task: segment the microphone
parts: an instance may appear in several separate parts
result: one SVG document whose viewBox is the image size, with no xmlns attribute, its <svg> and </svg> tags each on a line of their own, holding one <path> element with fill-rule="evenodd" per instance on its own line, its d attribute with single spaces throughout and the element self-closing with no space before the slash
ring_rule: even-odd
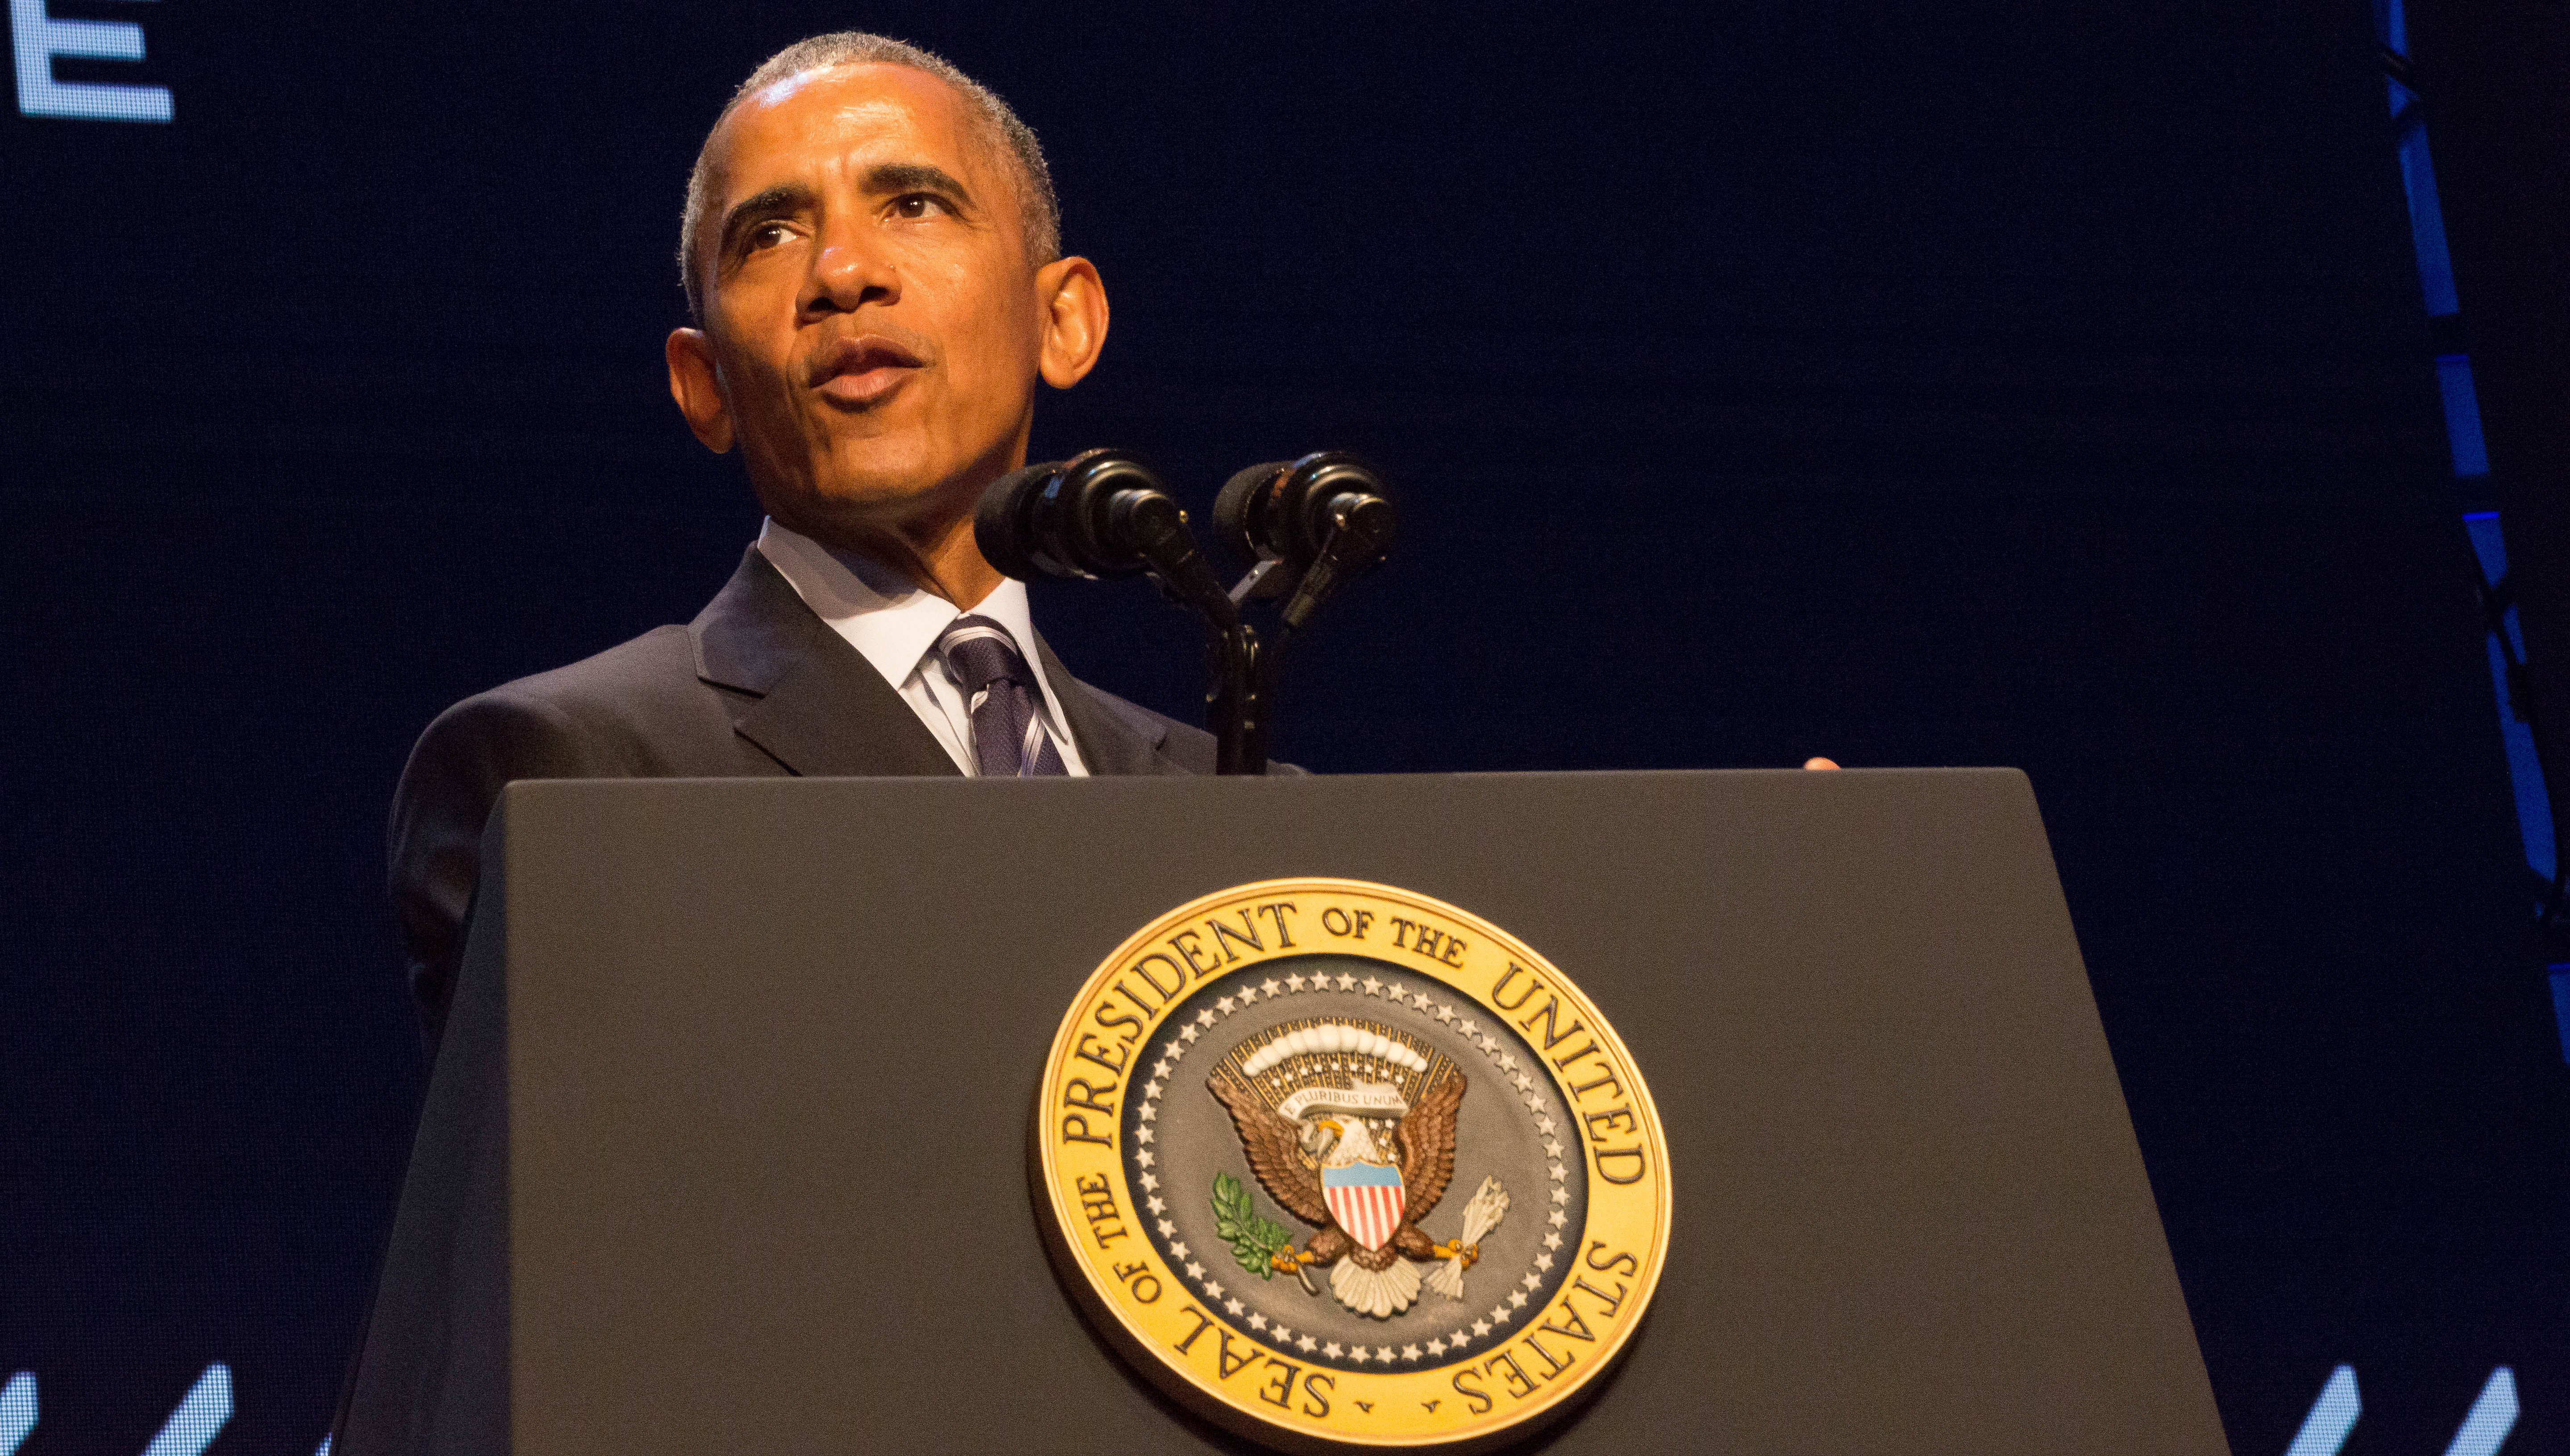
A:
<svg viewBox="0 0 2570 1456">
<path fill-rule="evenodd" d="M 1149 569 L 1146 547 L 1165 548 L 1168 531 L 1184 532 L 1184 515 L 1151 470 L 1118 452 L 1092 449 L 1068 461 L 1031 465 L 1004 476 L 985 491 L 976 513 L 975 536 L 984 557 L 1006 574 L 1026 580 L 1042 576 L 1075 579 L 1126 578 Z"/>
<path fill-rule="evenodd" d="M 1334 533 L 1352 524 L 1378 548 L 1356 570 L 1371 568 L 1389 548 L 1395 525 L 1388 489 L 1377 471 L 1347 452 L 1324 451 L 1297 460 L 1253 466 L 1232 476 L 1218 495 L 1213 514 L 1217 536 L 1246 560 L 1281 559 L 1297 571 L 1308 569 L 1324 550 Z"/>
<path fill-rule="evenodd" d="M 1253 565 L 1229 593 L 1235 603 L 1286 596 L 1271 636 L 1253 642 L 1247 694 L 1251 727 L 1250 754 L 1264 760 L 1266 724 L 1272 721 L 1284 646 L 1341 584 L 1383 561 L 1398 531 L 1390 490 L 1379 473 L 1355 455 L 1325 450 L 1294 461 L 1261 464 L 1235 474 L 1219 492 L 1214 510 L 1215 535 Z"/>
<path fill-rule="evenodd" d="M 975 539 L 985 558 L 1005 574 L 1025 580 L 1041 576 L 1091 580 L 1149 573 L 1170 598 L 1195 610 L 1204 623 L 1208 652 L 1208 719 L 1217 739 L 1217 773 L 1264 772 L 1263 727 L 1251 719 L 1251 682 L 1256 645 L 1234 602 L 1202 555 L 1184 513 L 1151 470 L 1117 451 L 1085 451 L 1069 461 L 1028 466 L 1004 476 L 987 488 L 975 512 Z"/>
<path fill-rule="evenodd" d="M 1397 531 L 1397 514 L 1382 476 L 1363 461 L 1345 452 L 1319 452 L 1295 461 L 1256 465 L 1233 476 L 1218 496 L 1214 512 L 1216 535 L 1254 565 L 1234 590 L 1235 600 L 1291 594 L 1279 617 L 1286 632 L 1297 629 L 1344 581 L 1379 564 L 1389 552 Z"/>
<path fill-rule="evenodd" d="M 1297 629 L 1344 581 L 1379 564 L 1389 552 L 1397 531 L 1397 514 L 1382 476 L 1359 458 L 1344 452 L 1319 452 L 1295 461 L 1256 465 L 1233 476 L 1218 496 L 1214 513 L 1217 536 L 1255 565 L 1234 591 L 1235 600 L 1291 594 L 1279 617 L 1286 632 Z"/>
</svg>

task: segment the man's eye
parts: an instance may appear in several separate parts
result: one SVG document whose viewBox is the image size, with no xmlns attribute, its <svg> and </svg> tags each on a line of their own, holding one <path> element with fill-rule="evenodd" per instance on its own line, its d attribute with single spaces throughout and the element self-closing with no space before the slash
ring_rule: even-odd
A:
<svg viewBox="0 0 2570 1456">
<path fill-rule="evenodd" d="M 946 210 L 946 205 L 942 199 L 928 193 L 913 193 L 897 198 L 893 204 L 894 215 L 907 220 L 916 220 L 929 216 L 932 212 Z"/>
<path fill-rule="evenodd" d="M 768 222 L 757 225 L 748 232 L 743 241 L 744 251 L 756 251 L 781 243 L 790 233 L 782 222 Z"/>
</svg>

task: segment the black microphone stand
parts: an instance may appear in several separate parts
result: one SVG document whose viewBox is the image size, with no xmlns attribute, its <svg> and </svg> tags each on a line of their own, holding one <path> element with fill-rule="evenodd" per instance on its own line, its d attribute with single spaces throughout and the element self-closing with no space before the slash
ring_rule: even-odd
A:
<svg viewBox="0 0 2570 1456">
<path fill-rule="evenodd" d="M 1207 661 L 1207 721 L 1217 740 L 1216 773 L 1222 775 L 1265 773 L 1264 718 L 1257 711 L 1255 676 L 1259 644 L 1234 597 L 1223 589 L 1187 525 L 1186 515 L 1169 497 L 1155 492 L 1120 492 L 1108 509 L 1118 538 L 1142 558 L 1145 568 L 1169 598 L 1196 611 L 1204 624 Z"/>
<path fill-rule="evenodd" d="M 1393 507 L 1379 496 L 1352 497 L 1333 504 L 1332 527 L 1319 552 L 1297 578 L 1281 558 L 1264 558 L 1238 581 L 1226 598 L 1236 606 L 1254 597 L 1290 593 L 1279 612 L 1271 639 L 1260 641 L 1254 628 L 1243 625 L 1249 655 L 1242 752 L 1245 772 L 1264 773 L 1267 735 L 1284 646 L 1345 580 L 1378 562 L 1389 551 L 1394 526 Z"/>
<path fill-rule="evenodd" d="M 1285 646 L 1345 581 L 1379 564 L 1389 552 L 1396 530 L 1396 513 L 1381 475 L 1357 458 L 1342 452 L 1319 452 L 1295 461 L 1255 465 L 1234 475 L 1217 496 L 1214 511 L 1214 533 L 1253 563 L 1227 595 L 1236 610 L 1250 601 L 1284 599 L 1269 635 L 1262 641 L 1255 628 L 1247 628 L 1248 668 L 1241 760 L 1248 772 L 1263 772 Z"/>
</svg>

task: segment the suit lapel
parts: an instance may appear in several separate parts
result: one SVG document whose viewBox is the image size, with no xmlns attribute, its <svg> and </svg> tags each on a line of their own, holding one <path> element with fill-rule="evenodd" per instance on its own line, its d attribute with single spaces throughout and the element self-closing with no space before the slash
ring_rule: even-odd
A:
<svg viewBox="0 0 2570 1456">
<path fill-rule="evenodd" d="M 698 673 L 705 681 L 753 696 L 733 711 L 734 730 L 795 774 L 805 776 L 956 776 L 958 768 L 905 701 L 869 662 L 807 607 L 778 571 L 752 546 L 729 582 L 689 627 L 697 645 Z"/>
<path fill-rule="evenodd" d="M 829 640 L 840 652 L 815 651 L 735 716 L 735 730 L 800 776 L 958 776 L 959 769 L 910 708 L 861 655 L 832 633 Z"/>
<path fill-rule="evenodd" d="M 1167 729 L 1149 717 L 1123 712 L 1072 677 L 1039 634 L 1036 649 L 1084 765 L 1093 776 L 1167 775 L 1188 772 L 1163 752 Z"/>
</svg>

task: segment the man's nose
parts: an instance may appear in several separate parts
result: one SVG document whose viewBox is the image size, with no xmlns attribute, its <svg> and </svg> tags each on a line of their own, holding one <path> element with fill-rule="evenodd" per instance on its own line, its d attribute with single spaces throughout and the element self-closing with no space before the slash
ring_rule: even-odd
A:
<svg viewBox="0 0 2570 1456">
<path fill-rule="evenodd" d="M 859 228 L 825 230 L 813 257 L 813 264 L 803 291 L 800 311 L 809 316 L 853 311 L 867 304 L 887 305 L 898 300 L 900 289 L 899 276 L 889 260 Z"/>
</svg>

